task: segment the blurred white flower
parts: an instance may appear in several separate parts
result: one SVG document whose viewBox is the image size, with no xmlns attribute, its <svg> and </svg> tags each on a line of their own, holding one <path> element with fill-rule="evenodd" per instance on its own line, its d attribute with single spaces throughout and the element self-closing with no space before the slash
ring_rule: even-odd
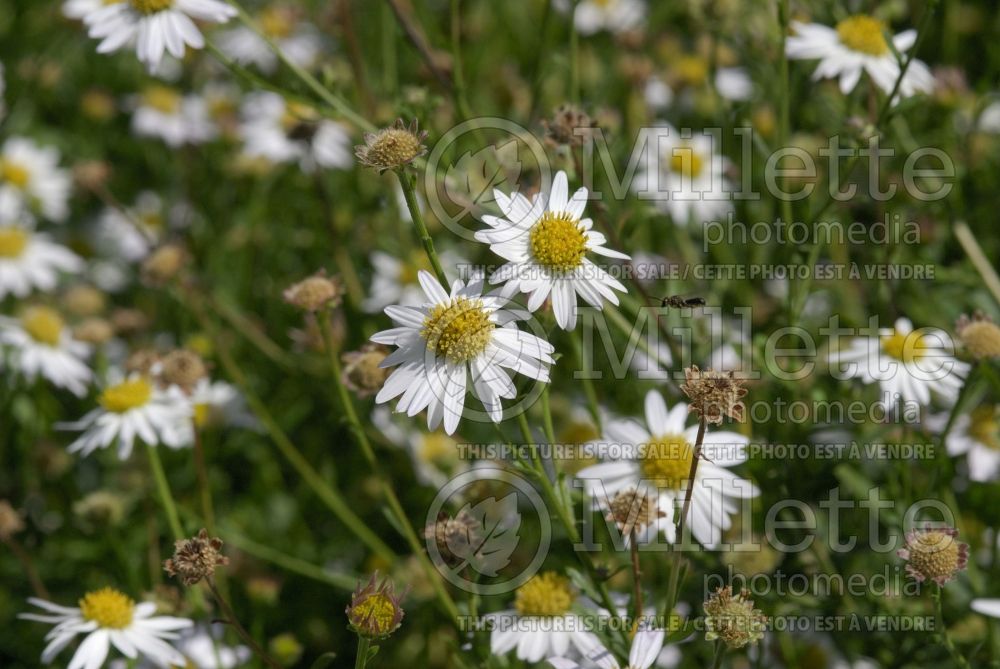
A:
<svg viewBox="0 0 1000 669">
<path fill-rule="evenodd" d="M 863 72 L 867 72 L 874 83 L 886 93 L 891 93 L 902 70 L 893 50 L 903 54 L 915 45 L 917 34 L 916 30 L 907 30 L 892 38 L 892 49 L 885 38 L 886 26 L 881 20 L 868 15 L 856 14 L 842 20 L 833 28 L 821 24 L 792 22 L 793 33 L 786 41 L 786 53 L 789 59 L 821 60 L 813 75 L 814 79 L 839 78 L 840 89 L 845 95 L 853 90 L 859 82 Z M 920 92 L 929 93 L 934 89 L 934 77 L 925 63 L 913 57 L 898 88 L 898 96 L 908 97 Z"/>
<path fill-rule="evenodd" d="M 626 669 L 648 669 L 656 663 L 661 666 L 658 660 L 663 643 L 665 634 L 663 630 L 640 629 L 633 637 Z M 601 669 L 620 669 L 620 665 L 610 651 L 595 641 L 595 645 L 584 653 L 585 657 L 595 666 Z M 574 661 L 563 657 L 548 658 L 548 662 L 556 669 L 580 669 L 581 665 Z"/>
<path fill-rule="evenodd" d="M 33 140 L 20 137 L 12 137 L 6 141 L 0 151 L 0 197 L 13 202 L 19 202 L 25 209 L 36 210 L 44 217 L 61 223 L 69 214 L 68 201 L 71 191 L 71 178 L 67 171 L 59 168 L 60 154 L 55 148 L 38 146 Z"/>
<path fill-rule="evenodd" d="M 468 461 L 462 459 L 458 441 L 440 430 L 435 430 L 428 432 L 408 426 L 404 429 L 394 421 L 387 407 L 379 406 L 372 411 L 371 418 L 372 423 L 380 433 L 395 445 L 406 449 L 411 459 L 417 479 L 420 483 L 439 489 L 455 476 L 468 468 Z"/>
<path fill-rule="evenodd" d="M 164 236 L 167 227 L 166 214 L 162 200 L 157 194 L 150 191 L 143 191 L 138 196 L 133 206 L 126 211 L 111 207 L 105 209 L 98 222 L 97 241 L 98 246 L 109 249 L 112 254 L 120 257 L 129 262 L 137 262 L 146 257 L 152 249 Z"/>
<path fill-rule="evenodd" d="M 576 6 L 574 17 L 574 26 L 578 33 L 585 35 L 590 35 L 603 30 L 617 33 L 635 29 L 641 25 L 646 16 L 646 6 L 644 0 L 581 0 Z M 556 5 L 563 11 L 568 11 L 570 4 L 563 0 Z"/>
<path fill-rule="evenodd" d="M 189 398 L 192 408 L 195 425 L 200 428 L 213 427 L 238 427 L 254 429 L 259 427 L 257 421 L 249 410 L 243 397 L 235 386 L 223 381 L 212 381 L 207 378 L 202 378 L 196 384 Z"/>
<path fill-rule="evenodd" d="M 971 607 L 972 610 L 983 615 L 995 618 L 1000 618 L 1000 599 L 978 598 L 971 601 Z"/>
<path fill-rule="evenodd" d="M 480 219 L 490 227 L 475 233 L 476 240 L 489 244 L 492 251 L 508 261 L 490 276 L 490 284 L 504 283 L 502 294 L 508 298 L 518 292 L 530 295 L 527 306 L 530 311 L 537 311 L 550 296 L 557 323 L 564 330 L 574 329 L 577 321 L 577 294 L 594 308 L 602 308 L 604 299 L 617 306 L 620 302 L 614 291 L 627 292 L 625 286 L 586 256 L 590 253 L 612 258 L 628 260 L 628 255 L 607 248 L 605 235 L 593 229 L 593 219 L 583 217 L 588 197 L 587 188 L 580 188 L 570 198 L 566 173 L 561 170 L 554 176 L 550 194 L 536 194 L 531 201 L 518 192 L 509 196 L 495 189 L 494 196 L 504 216 L 483 215 Z"/>
<path fill-rule="evenodd" d="M 302 67 L 309 68 L 315 64 L 321 52 L 322 38 L 314 26 L 307 22 L 297 21 L 294 8 L 285 6 L 272 6 L 263 10 L 257 18 L 257 24 L 265 36 L 275 44 L 289 60 Z M 236 62 L 243 64 L 254 64 L 266 73 L 274 72 L 278 64 L 278 58 L 267 42 L 249 27 L 239 26 L 219 33 L 215 37 L 221 51 Z"/>
<path fill-rule="evenodd" d="M 969 479 L 979 482 L 988 482 L 1000 479 L 1000 419 L 996 405 L 989 403 L 977 407 L 970 412 L 959 415 L 955 420 L 945 440 L 945 444 L 948 454 L 954 457 L 966 455 Z M 950 413 L 930 415 L 926 421 L 929 429 L 940 434 L 947 425 Z"/>
<path fill-rule="evenodd" d="M 83 271 L 85 264 L 83 260 L 67 248 L 51 241 L 47 235 L 35 232 L 28 224 L 0 224 L 0 299 L 9 295 L 25 297 L 33 290 L 51 292 L 57 285 L 61 273 L 76 274 Z"/>
<path fill-rule="evenodd" d="M 391 304 L 397 304 L 405 306 L 416 306 L 422 303 L 425 297 L 417 279 L 419 270 L 432 270 L 425 251 L 413 249 L 403 258 L 398 258 L 382 251 L 373 251 L 370 256 L 370 262 L 374 271 L 368 296 L 362 304 L 362 309 L 369 313 L 378 313 Z M 468 266 L 468 262 L 448 250 L 439 251 L 439 258 L 449 277 L 454 278 L 447 268 Z"/>
<path fill-rule="evenodd" d="M 39 375 L 57 387 L 67 389 L 79 398 L 85 395 L 92 377 L 91 371 L 85 361 L 90 352 L 90 347 L 85 343 L 75 340 L 60 314 L 49 307 L 35 306 L 25 309 L 19 319 L 0 317 L 0 343 L 11 349 L 12 354 L 7 361 L 18 373 L 32 383 Z"/>
<path fill-rule="evenodd" d="M 210 116 L 208 106 L 204 98 L 196 94 L 184 95 L 168 87 L 156 85 L 148 87 L 141 95 L 135 97 L 131 102 L 134 108 L 132 119 L 132 130 L 137 136 L 159 138 L 169 146 L 175 148 L 188 144 L 194 145 L 206 142 L 217 136 L 218 130 Z"/>
<path fill-rule="evenodd" d="M 314 171 L 317 167 L 326 168 L 347 169 L 353 166 L 352 142 L 349 133 L 341 124 L 322 118 L 312 107 L 288 102 L 281 96 L 273 92 L 260 91 L 247 95 L 242 108 L 243 121 L 240 128 L 240 133 L 244 143 L 243 153 L 249 157 L 265 159 L 273 163 L 297 162 L 304 171 Z"/>
</svg>

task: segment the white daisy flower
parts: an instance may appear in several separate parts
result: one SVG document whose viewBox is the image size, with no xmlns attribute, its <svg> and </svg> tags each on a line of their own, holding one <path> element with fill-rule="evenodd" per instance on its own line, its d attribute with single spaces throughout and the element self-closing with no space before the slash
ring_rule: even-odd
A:
<svg viewBox="0 0 1000 669">
<path fill-rule="evenodd" d="M 9 295 L 25 298 L 33 289 L 48 293 L 54 290 L 62 273 L 77 274 L 83 271 L 85 264 L 81 258 L 68 249 L 51 241 L 47 235 L 35 232 L 29 226 L 23 225 L 1 225 L 0 230 L 0 299 Z"/>
<path fill-rule="evenodd" d="M 633 638 L 626 669 L 648 669 L 657 663 L 664 640 L 664 630 L 639 629 Z M 621 669 L 617 659 L 605 648 L 595 641 L 594 647 L 585 652 L 585 657 L 595 666 L 601 669 Z M 563 657 L 553 657 L 546 661 L 556 669 L 581 669 L 581 665 L 574 661 Z"/>
<path fill-rule="evenodd" d="M 98 245 L 110 253 L 132 263 L 140 261 L 148 255 L 158 242 L 165 237 L 167 225 L 167 217 L 163 201 L 155 192 L 143 191 L 138 195 L 134 205 L 125 212 L 113 207 L 106 208 L 99 219 L 96 238 Z"/>
<path fill-rule="evenodd" d="M 199 428 L 218 427 L 238 427 L 254 429 L 260 427 L 253 415 L 249 410 L 243 397 L 236 387 L 223 381 L 213 381 L 207 378 L 202 378 L 195 385 L 188 399 L 192 407 L 194 424 Z"/>
<path fill-rule="evenodd" d="M 670 125 L 666 124 L 645 130 L 646 144 L 632 186 L 640 199 L 652 199 L 657 208 L 669 214 L 676 224 L 685 224 L 692 220 L 706 222 L 724 217 L 731 209 L 730 195 L 727 191 L 728 182 L 724 174 L 727 164 L 726 159 L 715 151 L 713 138 L 704 134 L 694 134 L 689 138 L 684 138 Z"/>
<path fill-rule="evenodd" d="M 19 614 L 19 618 L 56 625 L 46 636 L 48 643 L 41 656 L 41 663 L 48 664 L 79 634 L 86 635 L 68 665 L 68 669 L 99 669 L 104 663 L 112 645 L 128 659 L 144 658 L 150 660 L 163 669 L 173 666 L 184 666 L 186 661 L 183 655 L 168 642 L 178 638 L 177 631 L 193 626 L 191 620 L 165 616 L 154 616 L 157 607 L 153 602 L 136 603 L 124 594 L 111 588 L 89 592 L 79 600 L 79 607 L 64 607 L 36 598 L 29 598 L 29 603 L 44 610 L 44 614 L 27 613 Z"/>
<path fill-rule="evenodd" d="M 59 152 L 53 147 L 40 147 L 29 138 L 13 137 L 6 141 L 0 151 L 0 190 L 13 200 L 22 204 L 25 209 L 36 211 L 44 217 L 57 222 L 65 220 L 69 213 L 68 202 L 71 190 L 71 179 L 69 173 L 58 166 L 60 158 Z"/>
<path fill-rule="evenodd" d="M 85 15 L 90 37 L 102 40 L 96 49 L 100 53 L 110 53 L 134 45 L 138 59 L 149 67 L 157 67 L 166 52 L 178 59 L 183 58 L 187 45 L 196 50 L 204 47 L 204 39 L 194 21 L 225 23 L 237 14 L 236 8 L 218 0 L 113 0 L 100 9 Z"/>
<path fill-rule="evenodd" d="M 925 328 L 915 331 L 910 319 L 898 318 L 892 329 L 881 328 L 877 337 L 855 338 L 845 350 L 831 352 L 831 364 L 851 378 L 860 378 L 865 384 L 878 383 L 884 395 L 882 402 L 888 406 L 895 405 L 897 397 L 924 406 L 930 404 L 933 393 L 949 404 L 954 403 L 971 366 L 954 357 L 954 343 L 948 334 L 939 329 Z M 845 370 L 841 363 L 849 363 Z"/>
<path fill-rule="evenodd" d="M 362 304 L 362 309 L 369 313 L 380 313 L 385 307 L 394 304 L 406 306 L 417 306 L 425 301 L 424 294 L 417 279 L 420 270 L 430 271 L 432 268 L 425 252 L 421 249 L 413 249 L 403 258 L 398 258 L 382 251 L 373 251 L 370 256 L 373 272 L 369 294 Z M 468 266 L 467 261 L 447 250 L 439 252 L 440 262 L 445 268 Z M 446 269 L 446 274 L 452 279 L 452 274 Z"/>
<path fill-rule="evenodd" d="M 616 33 L 624 32 L 638 28 L 646 17 L 646 6 L 644 0 L 582 0 L 577 4 L 573 19 L 576 31 L 583 35 L 591 35 L 600 31 L 605 30 Z M 561 2 L 563 12 L 570 6 L 565 2 Z"/>
<path fill-rule="evenodd" d="M 321 50 L 322 40 L 315 27 L 306 22 L 298 21 L 293 8 L 285 6 L 272 6 L 263 10 L 257 19 L 257 24 L 263 34 L 268 38 L 295 64 L 308 69 L 317 63 Z M 278 65 L 278 58 L 267 42 L 251 29 L 244 25 L 218 33 L 216 37 L 220 50 L 234 61 L 243 64 L 254 64 L 266 73 L 273 73 Z"/>
<path fill-rule="evenodd" d="M 183 669 L 234 669 L 248 663 L 252 657 L 252 652 L 247 646 L 228 646 L 223 641 L 223 624 L 215 624 L 210 628 L 204 624 L 183 630 L 173 644 L 184 657 L 187 662 L 182 665 Z M 110 669 L 131 669 L 126 661 L 119 659 L 110 664 Z M 153 661 L 140 661 L 134 669 L 151 669 L 157 666 Z"/>
<path fill-rule="evenodd" d="M 272 92 L 258 91 L 247 96 L 242 107 L 243 122 L 240 131 L 244 144 L 243 154 L 251 158 L 262 158 L 273 163 L 297 162 L 304 171 L 314 171 L 317 167 L 326 168 L 347 169 L 353 166 L 352 140 L 349 133 L 341 124 L 322 118 L 314 108 L 304 105 L 286 102 L 282 96 Z"/>
<path fill-rule="evenodd" d="M 494 196 L 503 213 L 503 217 L 484 215 L 481 220 L 491 228 L 476 232 L 475 239 L 490 245 L 492 251 L 508 261 L 489 278 L 492 284 L 504 282 L 503 294 L 508 297 L 519 291 L 530 295 L 527 306 L 530 311 L 537 311 L 550 295 L 558 326 L 567 330 L 574 328 L 577 320 L 577 293 L 591 306 L 600 309 L 605 299 L 615 305 L 620 304 L 614 290 L 626 292 L 624 285 L 585 256 L 590 252 L 612 258 L 628 260 L 629 256 L 605 247 L 606 240 L 603 234 L 593 229 L 593 220 L 582 217 L 588 196 L 587 188 L 580 188 L 569 198 L 566 173 L 561 171 L 556 174 L 548 198 L 539 193 L 530 201 L 518 192 L 509 196 L 495 189 Z"/>
<path fill-rule="evenodd" d="M 485 617 L 493 623 L 490 640 L 491 653 L 499 656 L 516 649 L 516 658 L 528 662 L 538 662 L 548 657 L 566 655 L 572 646 L 578 653 L 584 655 L 599 645 L 593 634 L 587 631 L 584 617 L 574 609 L 578 599 L 568 578 L 552 572 L 544 572 L 533 577 L 515 592 L 514 609 L 495 612 Z"/>
<path fill-rule="evenodd" d="M 979 614 L 995 618 L 1000 618 L 1000 599 L 978 598 L 971 601 L 971 609 Z"/>
<path fill-rule="evenodd" d="M 1000 417 L 997 406 L 993 404 L 985 404 L 975 408 L 970 412 L 957 417 L 946 437 L 945 444 L 948 454 L 954 457 L 966 456 L 969 478 L 977 482 L 990 482 L 1000 478 Z M 928 427 L 939 434 L 947 425 L 949 415 L 945 413 L 927 417 Z"/>
<path fill-rule="evenodd" d="M 119 459 L 124 460 L 130 456 L 136 437 L 150 447 L 162 444 L 171 448 L 179 448 L 190 445 L 193 439 L 192 420 L 192 409 L 185 395 L 177 388 L 160 389 L 148 378 L 138 375 L 133 375 L 123 380 L 114 382 L 103 390 L 98 398 L 99 407 L 88 413 L 78 421 L 59 424 L 59 429 L 84 431 L 68 448 L 70 453 L 79 452 L 86 456 L 101 448 L 107 448 L 117 441 Z"/>
<path fill-rule="evenodd" d="M 65 17 L 75 20 L 82 20 L 94 12 L 103 8 L 108 4 L 107 0 L 65 0 L 62 5 L 62 12 Z"/>
<path fill-rule="evenodd" d="M 1000 102 L 995 102 L 984 108 L 977 120 L 977 127 L 979 131 L 991 133 L 1000 133 Z"/>
<path fill-rule="evenodd" d="M 454 434 L 463 413 L 467 391 L 471 391 L 482 403 L 490 419 L 499 423 L 504 413 L 500 398 L 514 398 L 517 391 L 506 369 L 547 384 L 554 349 L 547 341 L 517 328 L 514 323 L 528 314 L 502 309 L 508 300 L 497 293 L 483 294 L 483 277 L 475 277 L 467 284 L 455 280 L 449 294 L 430 273 L 421 270 L 417 277 L 428 299 L 421 307 L 389 306 L 384 311 L 398 326 L 372 335 L 371 341 L 398 347 L 382 363 L 383 368 L 398 365 L 376 397 L 376 403 L 385 403 L 401 395 L 395 410 L 412 416 L 427 408 L 427 426 L 433 430 L 443 421 L 446 434 Z"/>
<path fill-rule="evenodd" d="M 380 433 L 396 446 L 404 448 L 409 454 L 418 481 L 422 484 L 439 489 L 455 476 L 468 468 L 468 461 L 461 458 L 459 442 L 442 430 L 435 430 L 427 432 L 408 426 L 404 429 L 394 422 L 387 407 L 376 407 L 371 414 L 372 423 Z"/>
<path fill-rule="evenodd" d="M 170 147 L 175 148 L 185 145 L 197 145 L 208 141 L 218 136 L 218 129 L 212 120 L 207 102 L 201 95 L 183 95 L 171 88 L 160 85 L 154 85 L 146 88 L 144 92 L 129 102 L 134 109 L 131 124 L 132 131 L 137 136 L 161 139 Z"/>
<path fill-rule="evenodd" d="M 57 387 L 67 389 L 80 398 L 85 395 L 92 376 L 91 371 L 85 361 L 90 352 L 90 347 L 85 343 L 75 340 L 59 313 L 49 307 L 35 306 L 27 308 L 19 319 L 0 318 L 0 342 L 14 350 L 13 365 L 31 383 L 40 375 Z"/>
<path fill-rule="evenodd" d="M 639 492 L 657 496 L 659 509 L 667 515 L 645 529 L 639 540 L 649 542 L 659 529 L 671 543 L 676 540 L 672 510 L 683 501 L 688 485 L 688 479 L 698 428 L 685 426 L 689 407 L 680 403 L 670 411 L 658 391 L 650 391 L 645 398 L 645 427 L 636 421 L 617 419 L 606 422 L 604 439 L 595 445 L 623 457 L 584 468 L 576 476 L 584 481 L 596 506 L 603 506 L 620 491 L 634 486 Z M 703 440 L 703 458 L 698 467 L 687 526 L 700 543 L 710 548 L 718 544 L 724 531 L 732 527 L 731 515 L 739 511 L 741 499 L 755 497 L 760 492 L 753 483 L 734 474 L 726 469 L 746 461 L 748 438 L 735 432 L 715 431 L 706 433 Z"/>
<path fill-rule="evenodd" d="M 891 93 L 899 76 L 901 67 L 885 37 L 888 27 L 880 20 L 866 14 L 855 14 L 841 21 L 833 28 L 821 24 L 792 22 L 793 33 L 786 41 L 786 53 L 789 59 L 820 59 L 819 64 L 813 75 L 813 79 L 838 78 L 841 91 L 846 95 L 858 85 L 863 71 L 868 73 L 875 84 L 887 93 Z M 908 97 L 921 92 L 930 93 L 934 86 L 934 77 L 924 62 L 913 58 L 899 86 L 898 96 Z M 914 46 L 918 31 L 908 30 L 891 38 L 893 46 L 901 55 Z"/>
</svg>

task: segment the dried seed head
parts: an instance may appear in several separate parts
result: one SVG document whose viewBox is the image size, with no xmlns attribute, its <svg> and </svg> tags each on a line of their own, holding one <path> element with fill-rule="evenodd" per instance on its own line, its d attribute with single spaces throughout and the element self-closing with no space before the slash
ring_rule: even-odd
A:
<svg viewBox="0 0 1000 669">
<path fill-rule="evenodd" d="M 142 280 L 148 285 L 157 286 L 165 285 L 175 278 L 187 264 L 189 258 L 187 252 L 182 246 L 175 244 L 166 244 L 159 247 L 144 260 L 141 267 Z"/>
<path fill-rule="evenodd" d="M 345 610 L 351 629 L 361 636 L 371 639 L 380 639 L 388 636 L 400 626 L 404 613 L 401 604 L 402 597 L 395 594 L 393 584 L 386 578 L 381 584 L 377 583 L 378 575 L 376 571 L 365 586 L 359 586 L 352 596 L 351 604 Z"/>
<path fill-rule="evenodd" d="M 82 321 L 73 328 L 73 337 L 78 340 L 90 344 L 98 345 L 108 342 L 114 335 L 114 328 L 110 322 L 102 318 L 92 317 Z"/>
<path fill-rule="evenodd" d="M 207 377 L 207 371 L 205 363 L 197 353 L 186 349 L 177 349 L 164 356 L 160 362 L 159 380 L 167 386 L 175 385 L 182 389 L 185 393 L 190 394 L 199 380 Z"/>
<path fill-rule="evenodd" d="M 956 324 L 956 331 L 963 346 L 978 360 L 1000 357 L 1000 328 L 986 315 L 980 311 L 976 311 L 971 318 L 964 314 L 959 318 Z"/>
<path fill-rule="evenodd" d="M 137 374 L 147 377 L 153 376 L 156 369 L 157 371 L 161 361 L 160 353 L 152 349 L 139 349 L 130 354 L 126 361 L 125 368 L 128 375 Z"/>
<path fill-rule="evenodd" d="M 66 312 L 74 316 L 81 317 L 95 316 L 103 312 L 106 306 L 106 297 L 104 293 L 95 287 L 84 284 L 77 284 L 68 289 L 63 295 L 61 300 Z"/>
<path fill-rule="evenodd" d="M 704 419 L 708 424 L 721 424 L 725 415 L 737 421 L 742 421 L 744 406 L 741 399 L 748 392 L 743 386 L 744 381 L 736 377 L 733 372 L 717 372 L 710 369 L 702 371 L 696 365 L 685 369 L 686 380 L 681 386 L 682 391 L 691 399 L 688 410 Z"/>
<path fill-rule="evenodd" d="M 446 564 L 453 567 L 463 563 L 473 551 L 470 547 L 478 546 L 481 540 L 480 533 L 480 524 L 463 509 L 453 518 L 442 511 L 435 522 L 426 526 L 424 530 L 424 535 L 426 539 L 434 541 L 440 555 Z"/>
<path fill-rule="evenodd" d="M 552 146 L 582 146 L 586 138 L 593 132 L 594 124 L 592 120 L 586 113 L 572 105 L 564 104 L 556 109 L 551 120 L 546 119 L 542 121 L 546 134 L 546 141 Z"/>
<path fill-rule="evenodd" d="M 288 303 L 309 312 L 315 312 L 325 308 L 339 306 L 344 290 L 338 277 L 327 277 L 324 270 L 320 270 L 316 274 L 290 286 L 283 293 L 284 300 Z"/>
<path fill-rule="evenodd" d="M 657 499 L 646 493 L 640 492 L 632 486 L 617 493 L 609 502 L 609 511 L 605 519 L 614 522 L 625 537 L 629 537 L 634 532 L 639 533 L 647 527 L 656 523 L 658 519 L 665 517 L 665 513 L 659 509 Z"/>
<path fill-rule="evenodd" d="M 382 387 L 391 370 L 379 366 L 389 353 L 389 349 L 384 345 L 368 343 L 358 350 L 345 353 L 341 357 L 344 366 L 342 374 L 342 380 L 345 386 L 362 398 L 370 396 L 378 392 Z"/>
<path fill-rule="evenodd" d="M 88 190 L 96 190 L 102 188 L 109 178 L 111 174 L 111 168 L 109 164 L 101 161 L 84 161 L 73 166 L 73 174 L 74 180 L 84 188 Z"/>
<path fill-rule="evenodd" d="M 11 504 L 6 500 L 0 500 L 0 540 L 6 541 L 26 528 L 20 512 L 13 508 Z"/>
<path fill-rule="evenodd" d="M 897 555 L 907 561 L 906 571 L 918 581 L 931 580 L 942 586 L 955 577 L 959 571 L 964 570 L 968 561 L 969 545 L 957 540 L 958 532 L 955 528 L 926 526 L 912 530 L 905 535 L 905 547 L 898 550 Z"/>
<path fill-rule="evenodd" d="M 103 527 L 111 527 L 119 525 L 125 516 L 125 502 L 122 497 L 109 491 L 99 490 L 87 495 L 73 504 L 73 513 L 88 525 Z"/>
<path fill-rule="evenodd" d="M 164 568 L 168 575 L 179 578 L 185 585 L 192 586 L 204 579 L 211 579 L 214 574 L 216 567 L 227 565 L 230 560 L 221 554 L 221 550 L 223 543 L 221 539 L 209 537 L 207 530 L 203 528 L 195 538 L 175 541 L 175 551 L 173 557 L 164 562 Z"/>
<path fill-rule="evenodd" d="M 416 119 L 408 126 L 399 118 L 394 125 L 380 130 L 374 133 L 365 133 L 364 138 L 365 144 L 356 146 L 355 153 L 360 163 L 379 172 L 404 166 L 425 153 L 427 148 L 422 144 L 427 135 L 426 131 L 419 131 Z"/>
<path fill-rule="evenodd" d="M 148 330 L 150 323 L 149 318 L 141 311 L 137 309 L 119 308 L 112 313 L 111 320 L 116 332 L 120 334 L 133 334 Z"/>
<path fill-rule="evenodd" d="M 720 639 L 730 648 L 742 648 L 748 644 L 752 644 L 762 639 L 768 620 L 761 610 L 754 608 L 754 603 L 747 590 L 742 590 L 739 595 L 734 596 L 730 585 L 716 590 L 704 604 L 706 632 L 706 640 Z"/>
</svg>

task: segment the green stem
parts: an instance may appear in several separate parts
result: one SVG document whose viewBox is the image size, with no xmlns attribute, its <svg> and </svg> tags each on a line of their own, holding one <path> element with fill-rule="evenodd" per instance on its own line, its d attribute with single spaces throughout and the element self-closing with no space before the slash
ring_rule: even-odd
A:
<svg viewBox="0 0 1000 669">
<path fill-rule="evenodd" d="M 578 35 L 575 25 L 575 14 L 578 4 L 578 0 L 572 0 L 572 7 L 569 18 L 570 84 L 570 99 L 572 103 L 579 104 L 580 98 L 579 65 L 579 52 Z"/>
<path fill-rule="evenodd" d="M 942 589 L 940 585 L 935 584 L 932 594 L 932 598 L 934 605 L 936 623 L 941 640 L 944 645 L 955 662 L 964 669 L 970 669 L 970 665 L 963 655 L 957 649 L 951 639 L 946 628 L 943 617 L 941 597 Z"/>
<path fill-rule="evenodd" d="M 591 378 L 585 376 L 579 379 L 583 389 L 589 412 L 599 433 L 602 429 L 601 414 L 595 386 Z M 571 331 L 566 334 L 570 342 L 576 368 L 584 371 L 584 359 L 582 345 L 575 337 L 573 332 Z M 581 338 L 583 332 L 581 328 Z"/>
<path fill-rule="evenodd" d="M 727 649 L 725 645 L 721 640 L 717 640 L 716 643 L 713 662 L 712 669 L 718 669 L 721 667 L 723 658 Z"/>
<path fill-rule="evenodd" d="M 436 276 L 444 289 L 449 291 L 449 282 L 435 250 L 434 243 L 428 231 L 417 203 L 415 191 L 415 178 L 413 174 L 402 167 L 396 173 L 403 191 L 406 203 L 419 239 L 427 255 Z"/>
<path fill-rule="evenodd" d="M 789 64 L 785 46 L 788 32 L 789 12 L 789 0 L 781 0 L 778 7 L 778 17 L 781 34 L 781 40 L 780 49 L 781 53 L 780 70 L 780 144 L 783 148 L 788 145 L 790 126 L 790 101 Z M 782 178 L 783 184 L 781 201 L 782 215 L 786 225 L 791 225 L 793 216 L 792 207 L 792 201 L 787 197 L 788 176 Z"/>
<path fill-rule="evenodd" d="M 252 636 L 247 631 L 239 621 L 229 603 L 220 593 L 211 577 L 207 577 L 206 582 L 209 589 L 219 606 L 222 612 L 227 618 L 226 622 L 235 630 L 237 634 L 266 665 L 272 669 L 283 669 L 279 663 L 268 655 Z"/>
<path fill-rule="evenodd" d="M 550 444 L 555 444 L 556 442 L 549 398 L 550 384 L 546 384 L 543 388 L 541 395 L 541 404 L 543 415 L 543 427 L 546 438 Z"/>
<path fill-rule="evenodd" d="M 179 517 L 176 505 L 168 483 L 160 457 L 156 446 L 150 444 L 147 449 L 149 461 L 162 506 L 167 517 L 171 531 L 176 540 L 183 540 L 185 536 Z"/>
<path fill-rule="evenodd" d="M 701 415 L 695 444 L 693 448 L 692 459 L 688 477 L 688 483 L 679 517 L 676 523 L 676 536 L 671 556 L 672 566 L 665 615 L 671 614 L 678 600 L 680 586 L 681 552 L 678 545 L 684 545 L 684 537 L 685 521 L 690 510 L 691 501 L 695 484 L 698 465 L 701 455 L 707 424 L 705 418 Z"/>
<path fill-rule="evenodd" d="M 369 652 L 370 642 L 369 638 L 358 636 L 358 642 L 357 655 L 355 663 L 355 669 L 365 669 L 367 662 Z"/>
</svg>

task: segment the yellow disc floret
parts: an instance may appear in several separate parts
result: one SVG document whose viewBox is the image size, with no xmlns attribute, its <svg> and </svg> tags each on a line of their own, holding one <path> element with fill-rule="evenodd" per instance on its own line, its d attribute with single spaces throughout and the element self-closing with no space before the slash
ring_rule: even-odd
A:
<svg viewBox="0 0 1000 669">
<path fill-rule="evenodd" d="M 132 7 L 141 13 L 146 14 L 151 14 L 171 8 L 174 4 L 174 0 L 129 0 Z"/>
<path fill-rule="evenodd" d="M 30 171 L 21 164 L 8 160 L 0 159 L 0 181 L 4 181 L 12 184 L 20 189 L 26 188 L 30 181 Z"/>
<path fill-rule="evenodd" d="M 110 587 L 106 587 L 100 590 L 88 593 L 79 601 L 79 607 L 82 616 L 85 620 L 95 622 L 102 628 L 115 629 L 125 629 L 131 624 L 133 617 L 134 601 L 122 593 Z"/>
<path fill-rule="evenodd" d="M 967 433 L 978 442 L 994 450 L 1000 451 L 1000 423 L 997 412 L 996 407 L 992 405 L 985 405 L 976 408 L 970 412 L 970 422 Z"/>
<path fill-rule="evenodd" d="M 839 22 L 836 27 L 836 31 L 842 44 L 854 51 L 874 56 L 881 56 L 889 53 L 889 48 L 884 36 L 884 24 L 876 18 L 862 14 L 858 14 L 849 17 Z"/>
<path fill-rule="evenodd" d="M 904 362 L 912 362 L 921 358 L 926 354 L 926 347 L 921 336 L 914 333 L 904 334 L 894 330 L 893 334 L 881 338 L 881 346 L 884 353 L 891 357 Z"/>
<path fill-rule="evenodd" d="M 146 88 L 143 93 L 142 98 L 144 104 L 149 107 L 164 114 L 174 114 L 179 110 L 181 102 L 181 95 L 176 91 L 166 86 L 154 85 Z"/>
<path fill-rule="evenodd" d="M 31 338 L 39 343 L 51 346 L 58 346 L 65 324 L 59 313 L 50 307 L 36 306 L 27 309 L 21 318 L 22 326 Z"/>
<path fill-rule="evenodd" d="M 426 341 L 429 350 L 453 363 L 462 363 L 471 360 L 483 352 L 491 340 L 493 330 L 495 326 L 484 309 L 482 300 L 459 296 L 443 304 L 436 305 L 426 317 L 420 334 Z"/>
<path fill-rule="evenodd" d="M 694 450 L 683 435 L 668 434 L 659 436 L 648 443 L 643 445 L 641 467 L 643 478 L 652 482 L 661 487 L 679 490 L 683 487 L 689 476 Z"/>
<path fill-rule="evenodd" d="M 691 180 L 695 179 L 701 174 L 704 164 L 702 156 L 689 147 L 680 147 L 674 149 L 671 155 L 670 162 L 670 168 L 673 172 L 681 175 L 685 178 Z"/>
<path fill-rule="evenodd" d="M 517 590 L 514 605 L 519 614 L 523 616 L 530 616 L 553 617 L 560 616 L 569 611 L 574 601 L 575 597 L 568 579 L 554 572 L 544 572 L 531 579 Z"/>
<path fill-rule="evenodd" d="M 116 413 L 124 413 L 130 410 L 146 405 L 152 397 L 153 389 L 151 382 L 145 378 L 137 377 L 107 388 L 103 391 L 98 399 L 99 404 L 108 411 Z"/>
<path fill-rule="evenodd" d="M 396 606 L 390 597 L 385 594 L 377 592 L 358 602 L 352 610 L 354 616 L 376 630 L 384 630 L 389 631 L 393 627 L 396 613 Z"/>
<path fill-rule="evenodd" d="M 0 228 L 0 258 L 17 258 L 22 255 L 27 245 L 30 237 L 26 231 L 13 227 Z"/>
<path fill-rule="evenodd" d="M 540 264 L 553 270 L 566 271 L 573 269 L 580 265 L 587 250 L 587 238 L 578 221 L 568 213 L 547 211 L 530 231 L 530 246 L 533 258 Z"/>
</svg>

